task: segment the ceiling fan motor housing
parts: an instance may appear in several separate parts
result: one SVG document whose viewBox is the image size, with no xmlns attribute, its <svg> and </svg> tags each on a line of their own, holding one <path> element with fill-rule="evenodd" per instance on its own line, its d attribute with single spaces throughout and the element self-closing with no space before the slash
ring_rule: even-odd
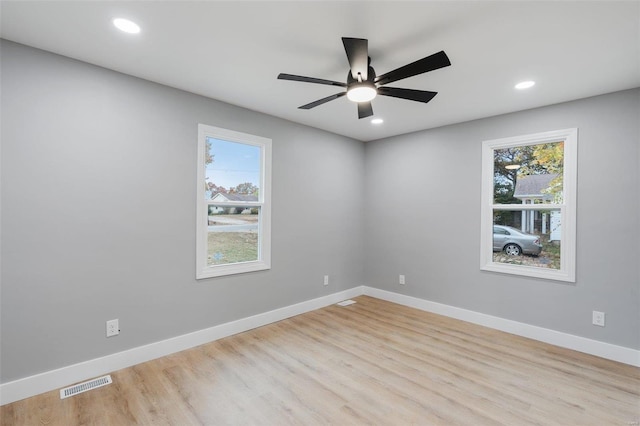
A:
<svg viewBox="0 0 640 426">
<path fill-rule="evenodd" d="M 373 84 L 375 80 L 376 76 L 375 69 L 374 71 L 373 67 L 369 66 L 368 69 L 367 74 L 367 79 L 362 81 L 363 82 L 370 82 Z M 359 73 L 357 78 L 353 76 L 351 71 L 349 71 L 347 75 L 347 85 L 349 88 L 352 84 L 360 82 L 358 78 L 360 75 Z"/>
</svg>

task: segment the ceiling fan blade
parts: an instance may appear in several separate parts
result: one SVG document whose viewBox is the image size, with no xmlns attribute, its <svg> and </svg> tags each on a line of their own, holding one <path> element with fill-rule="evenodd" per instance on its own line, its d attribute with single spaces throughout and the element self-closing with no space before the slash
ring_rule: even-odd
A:
<svg viewBox="0 0 640 426">
<path fill-rule="evenodd" d="M 358 118 L 360 119 L 368 117 L 373 115 L 373 111 L 372 107 L 371 102 L 360 102 L 362 103 L 357 103 L 358 109 Z"/>
<path fill-rule="evenodd" d="M 430 101 L 438 92 L 425 91 L 409 89 L 398 88 L 392 87 L 379 87 L 377 90 L 378 94 L 381 95 L 393 97 L 426 103 Z"/>
<path fill-rule="evenodd" d="M 378 85 L 384 85 L 413 76 L 431 71 L 451 65 L 449 59 L 444 51 L 439 52 L 409 64 L 386 73 L 376 78 L 374 82 Z"/>
<path fill-rule="evenodd" d="M 347 93 L 345 92 L 341 92 L 321 99 L 310 103 L 299 107 L 299 109 L 310 109 L 323 104 L 330 101 L 341 97 L 345 95 Z"/>
<path fill-rule="evenodd" d="M 320 84 L 336 86 L 343 87 L 347 87 L 346 83 L 339 82 L 335 81 L 316 78 L 280 73 L 277 78 L 277 79 L 296 81 Z"/>
<path fill-rule="evenodd" d="M 366 39 L 351 38 L 343 37 L 342 40 L 351 70 L 352 77 L 357 80 L 358 73 L 360 73 L 363 81 L 367 81 L 368 69 L 368 40 Z"/>
</svg>

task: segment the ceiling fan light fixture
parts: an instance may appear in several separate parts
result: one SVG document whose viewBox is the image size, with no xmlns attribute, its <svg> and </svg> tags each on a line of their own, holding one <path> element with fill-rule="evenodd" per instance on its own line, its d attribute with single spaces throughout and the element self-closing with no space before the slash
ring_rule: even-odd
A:
<svg viewBox="0 0 640 426">
<path fill-rule="evenodd" d="M 348 99 L 354 102 L 368 102 L 375 98 L 377 94 L 376 86 L 372 82 L 365 81 L 366 82 L 356 83 L 352 84 L 348 89 L 347 94 Z"/>
</svg>

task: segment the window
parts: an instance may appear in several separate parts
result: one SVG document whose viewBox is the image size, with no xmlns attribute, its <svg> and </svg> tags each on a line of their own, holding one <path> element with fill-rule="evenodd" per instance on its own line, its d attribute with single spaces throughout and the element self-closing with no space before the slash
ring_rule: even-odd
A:
<svg viewBox="0 0 640 426">
<path fill-rule="evenodd" d="M 481 270 L 575 282 L 576 211 L 577 157 L 577 128 L 494 140 L 484 141 L 482 151 L 481 244 Z"/>
<path fill-rule="evenodd" d="M 270 188 L 271 140 L 261 137 L 205 125 L 199 123 L 198 142 L 196 268 L 197 279 L 270 269 Z"/>
</svg>

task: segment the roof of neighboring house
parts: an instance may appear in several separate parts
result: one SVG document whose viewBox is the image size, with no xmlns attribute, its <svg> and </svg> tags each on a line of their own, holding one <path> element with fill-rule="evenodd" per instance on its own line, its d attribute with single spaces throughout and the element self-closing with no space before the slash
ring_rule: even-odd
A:
<svg viewBox="0 0 640 426">
<path fill-rule="evenodd" d="M 525 198 L 529 197 L 544 198 L 549 198 L 551 194 L 546 194 L 542 191 L 549 188 L 551 181 L 556 178 L 559 174 L 541 174 L 537 175 L 529 175 L 518 177 L 514 193 L 514 198 Z"/>
<path fill-rule="evenodd" d="M 250 202 L 257 202 L 259 198 L 255 195 L 243 194 L 229 193 L 218 193 L 211 198 L 215 201 L 216 197 L 219 201 L 223 201 L 218 197 L 222 197 L 226 201 Z"/>
</svg>

